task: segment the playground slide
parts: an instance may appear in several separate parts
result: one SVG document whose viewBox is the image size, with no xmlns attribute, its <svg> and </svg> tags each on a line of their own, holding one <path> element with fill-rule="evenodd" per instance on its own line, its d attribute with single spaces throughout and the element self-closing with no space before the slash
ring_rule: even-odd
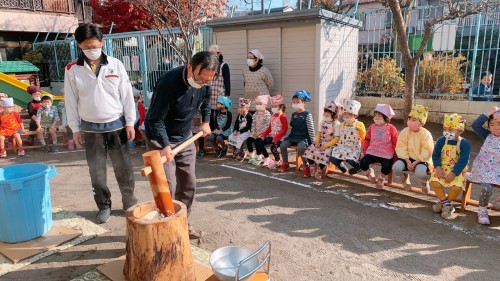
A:
<svg viewBox="0 0 500 281">
<path fill-rule="evenodd" d="M 14 103 L 19 106 L 23 108 L 27 107 L 28 102 L 32 100 L 30 96 L 26 90 L 29 85 L 19 80 L 18 80 L 13 77 L 0 72 L 0 91 L 5 93 L 14 99 Z M 55 105 L 64 98 L 61 96 L 55 96 L 47 92 L 42 90 L 42 96 L 47 95 L 52 97 L 54 101 L 54 105 Z"/>
</svg>

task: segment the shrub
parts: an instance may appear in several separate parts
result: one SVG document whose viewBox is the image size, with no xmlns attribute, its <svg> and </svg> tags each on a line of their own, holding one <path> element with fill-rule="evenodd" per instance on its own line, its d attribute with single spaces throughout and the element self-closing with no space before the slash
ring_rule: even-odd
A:
<svg viewBox="0 0 500 281">
<path fill-rule="evenodd" d="M 396 61 L 392 58 L 387 56 L 382 59 L 374 59 L 373 62 L 372 67 L 362 72 L 358 72 L 357 77 L 358 83 L 361 83 L 363 90 L 370 92 L 383 92 L 383 96 L 392 96 L 404 92 L 404 82 L 403 75 L 401 72 L 401 68 L 397 67 Z"/>
<path fill-rule="evenodd" d="M 423 59 L 419 60 L 418 72 L 416 76 L 416 93 L 421 94 L 461 94 L 464 92 L 463 85 L 465 78 L 461 70 L 466 63 L 466 58 L 461 54 L 457 56 L 442 54 L 435 55 L 425 54 Z"/>
</svg>

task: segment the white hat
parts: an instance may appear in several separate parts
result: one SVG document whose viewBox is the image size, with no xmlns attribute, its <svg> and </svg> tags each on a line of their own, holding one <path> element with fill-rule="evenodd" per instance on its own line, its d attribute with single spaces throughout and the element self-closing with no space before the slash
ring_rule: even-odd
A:
<svg viewBox="0 0 500 281">
<path fill-rule="evenodd" d="M 212 52 L 213 51 L 218 53 L 219 51 L 220 53 L 220 49 L 218 45 L 211 45 L 208 49 L 209 52 Z"/>
<path fill-rule="evenodd" d="M 257 59 L 262 60 L 264 59 L 264 57 L 262 53 L 257 49 L 251 51 L 248 53 L 252 53 Z"/>
<path fill-rule="evenodd" d="M 390 119 L 395 115 L 395 113 L 392 108 L 389 104 L 377 104 L 375 110 L 383 114 Z"/>
<path fill-rule="evenodd" d="M 343 108 L 344 112 L 345 112 L 357 115 L 361 107 L 361 103 L 355 100 L 347 100 L 344 104 Z"/>
<path fill-rule="evenodd" d="M 14 106 L 14 102 L 13 98 L 3 98 L 2 101 L 2 106 L 5 107 L 10 107 Z"/>
</svg>

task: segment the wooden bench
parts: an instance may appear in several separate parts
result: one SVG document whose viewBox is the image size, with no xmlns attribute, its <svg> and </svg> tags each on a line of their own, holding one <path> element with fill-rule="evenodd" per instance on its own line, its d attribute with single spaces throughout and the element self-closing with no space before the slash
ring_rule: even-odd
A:
<svg viewBox="0 0 500 281">
<path fill-rule="evenodd" d="M 25 133 L 21 134 L 21 139 L 22 141 L 26 139 L 25 137 L 29 137 L 31 136 L 35 137 L 35 142 L 37 142 L 36 137 L 39 133 L 35 131 L 26 131 Z M 56 134 L 58 137 L 61 136 L 63 141 L 57 144 L 61 145 L 67 145 L 67 143 L 66 132 L 62 131 L 57 131 Z M 10 147 L 6 150 L 13 150 L 17 153 L 18 146 L 17 142 L 12 139 L 12 137 L 8 138 L 11 139 L 14 147 Z M 25 149 L 31 149 L 42 148 L 42 145 L 23 145 L 24 150 Z"/>
<path fill-rule="evenodd" d="M 294 164 L 296 167 L 296 171 L 299 171 L 301 166 L 303 165 L 303 161 L 301 156 L 299 155 L 298 148 L 296 145 L 292 145 L 287 148 L 291 148 L 294 149 L 296 154 L 295 161 L 289 161 L 290 164 Z"/>
<path fill-rule="evenodd" d="M 467 180 L 465 188 L 465 191 L 462 192 L 461 205 L 461 211 L 463 212 L 465 209 L 467 205 L 475 206 L 477 207 L 479 206 L 479 202 L 476 200 L 472 200 L 470 199 L 472 191 L 472 186 L 473 184 L 477 184 L 480 185 L 480 183 L 472 182 L 468 180 Z M 499 186 L 492 185 L 495 186 L 493 187 L 499 188 Z M 499 211 L 500 211 L 500 210 L 496 210 Z"/>
<path fill-rule="evenodd" d="M 337 170 L 334 164 L 330 163 L 327 169 L 325 169 L 324 176 L 325 177 L 330 173 L 334 173 L 338 175 L 341 175 L 351 177 L 362 180 L 367 181 L 371 181 L 365 176 L 357 174 L 351 175 L 347 173 L 342 173 L 341 171 Z M 392 169 L 391 171 L 387 177 L 387 182 L 384 184 L 387 186 L 392 186 L 393 184 L 393 176 Z M 379 163 L 373 163 L 374 165 L 381 166 L 381 164 Z"/>
</svg>

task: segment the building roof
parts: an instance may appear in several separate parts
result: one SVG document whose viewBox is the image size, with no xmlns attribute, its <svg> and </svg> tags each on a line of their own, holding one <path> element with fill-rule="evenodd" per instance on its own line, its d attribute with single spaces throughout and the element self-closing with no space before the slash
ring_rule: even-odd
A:
<svg viewBox="0 0 500 281">
<path fill-rule="evenodd" d="M 265 8 L 265 13 L 274 13 L 285 12 L 289 12 L 294 10 L 292 7 L 288 6 L 285 6 L 281 7 L 271 8 L 270 10 L 266 9 Z M 262 14 L 262 11 L 260 10 L 253 10 L 255 11 L 251 11 L 245 15 L 255 15 Z"/>
<path fill-rule="evenodd" d="M 357 4 L 364 4 L 368 3 L 379 2 L 376 0 L 359 0 L 359 3 Z M 354 5 L 356 2 L 356 0 L 346 0 L 342 3 L 345 4 Z"/>
<path fill-rule="evenodd" d="M 315 8 L 316 9 L 294 10 L 296 11 L 276 13 L 252 15 L 237 17 L 216 19 L 207 21 L 206 25 L 213 28 L 224 27 L 233 27 L 239 25 L 259 24 L 263 24 L 292 21 L 299 21 L 304 22 L 313 19 L 322 19 L 341 24 L 358 28 L 362 28 L 362 23 L 354 18 L 351 18 L 345 15 L 337 14 L 327 10 Z"/>
<path fill-rule="evenodd" d="M 27 73 L 38 72 L 41 70 L 40 69 L 31 63 L 27 61 L 0 61 L 0 72 L 7 73 Z"/>
</svg>

